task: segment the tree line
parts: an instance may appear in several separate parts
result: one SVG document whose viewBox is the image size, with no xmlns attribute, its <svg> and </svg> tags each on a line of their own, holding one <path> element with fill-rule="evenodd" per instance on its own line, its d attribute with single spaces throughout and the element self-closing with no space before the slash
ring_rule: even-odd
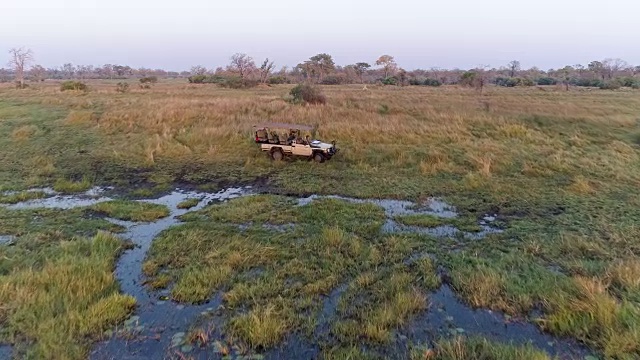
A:
<svg viewBox="0 0 640 360">
<path fill-rule="evenodd" d="M 241 53 L 231 55 L 228 65 L 210 68 L 200 65 L 193 66 L 189 71 L 174 72 L 161 69 L 135 68 L 126 65 L 106 64 L 101 66 L 64 64 L 60 67 L 46 68 L 35 63 L 33 51 L 22 48 L 14 48 L 9 51 L 10 59 L 8 68 L 0 68 L 0 82 L 15 81 L 19 87 L 24 87 L 27 82 L 39 82 L 49 79 L 83 80 L 87 79 L 174 78 L 187 78 L 192 83 L 214 83 L 231 87 L 248 87 L 263 84 L 297 83 L 306 82 L 328 85 L 353 84 L 413 85 L 436 86 L 451 84 L 469 85 L 481 89 L 488 84 L 510 87 L 540 85 L 587 86 L 613 89 L 624 86 L 640 88 L 640 66 L 633 66 L 620 59 L 608 59 L 582 64 L 570 65 L 557 69 L 542 70 L 536 67 L 523 69 L 517 59 L 499 67 L 481 66 L 470 69 L 446 69 L 435 67 L 424 69 L 407 70 L 399 66 L 393 56 L 385 54 L 371 62 L 359 62 L 347 65 L 337 65 L 330 54 L 322 53 L 315 55 L 293 67 L 283 66 L 277 70 L 274 62 L 268 59 L 257 63 L 251 56 Z"/>
</svg>

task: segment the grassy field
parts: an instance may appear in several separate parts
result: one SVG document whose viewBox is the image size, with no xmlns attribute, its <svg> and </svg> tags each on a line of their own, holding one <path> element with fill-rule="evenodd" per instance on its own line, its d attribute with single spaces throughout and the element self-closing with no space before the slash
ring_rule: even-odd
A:
<svg viewBox="0 0 640 360">
<path fill-rule="evenodd" d="M 469 304 L 523 317 L 535 310 L 543 314 L 537 325 L 552 333 L 576 338 L 606 358 L 640 358 L 640 91 L 611 91 L 546 88 L 489 88 L 483 93 L 459 87 L 421 88 L 339 86 L 322 88 L 329 99 L 326 106 L 301 106 L 286 102 L 287 85 L 238 91 L 175 81 L 119 95 L 111 82 L 90 83 L 90 92 L 61 92 L 53 82 L 19 91 L 0 84 L 0 190 L 19 190 L 47 186 L 66 193 L 83 191 L 93 185 L 110 185 L 134 197 L 167 191 L 177 185 L 188 184 L 208 189 L 229 185 L 259 183 L 281 194 L 337 194 L 365 198 L 394 198 L 420 201 L 435 195 L 456 206 L 461 216 L 453 221 L 413 215 L 396 219 L 405 224 L 431 227 L 449 223 L 472 232 L 485 214 L 496 214 L 505 231 L 479 241 L 463 241 L 455 253 L 426 236 L 380 236 L 381 210 L 373 205 L 321 200 L 315 213 L 309 207 L 291 208 L 289 198 L 268 195 L 236 200 L 185 216 L 187 223 L 164 233 L 154 244 L 143 269 L 157 287 L 170 286 L 175 301 L 200 302 L 222 289 L 228 311 L 225 332 L 256 349 L 273 347 L 290 333 L 312 334 L 320 318 L 303 314 L 319 312 L 318 297 L 345 283 L 344 301 L 337 308 L 338 319 L 329 328 L 329 338 L 319 340 L 327 358 L 358 354 L 355 344 L 364 343 L 377 354 L 413 316 L 428 307 L 428 292 L 441 283 L 435 267 L 442 267 L 457 294 Z M 20 235 L 15 246 L 0 245 L 0 253 L 17 260 L 0 266 L 0 321 L 11 330 L 1 332 L 2 339 L 33 345 L 35 357 L 56 340 L 14 321 L 25 310 L 4 294 L 17 288 L 26 278 L 41 279 L 44 268 L 67 266 L 75 251 L 64 244 L 87 241 L 72 236 L 92 236 L 109 225 L 87 216 L 87 211 L 40 211 L 45 223 L 29 221 L 32 214 L 1 209 L 0 234 Z M 301 160 L 272 163 L 251 141 L 251 125 L 267 120 L 319 125 L 318 138 L 336 141 L 342 152 L 329 162 L 318 164 Z M 496 354 L 477 358 L 545 357 L 532 349 L 495 346 L 480 339 L 448 339 L 435 346 L 433 356 L 449 359 L 468 358 L 468 352 Z M 140 213 L 146 221 L 166 215 L 153 209 L 137 209 L 126 203 L 109 203 L 93 210 L 129 219 Z M 62 344 L 78 343 L 68 357 L 82 357 L 93 333 L 75 324 Z M 116 244 L 91 254 L 102 258 L 102 265 L 92 270 L 107 276 L 117 249 Z M 113 316 L 95 322 L 97 330 L 122 318 L 131 305 L 126 298 L 118 299 Z M 243 233 L 237 224 L 296 224 L 292 231 L 281 233 L 252 225 Z M 0 196 L 0 202 L 13 203 L 44 194 L 20 192 Z M 435 259 L 409 265 L 402 261 L 414 253 L 428 251 Z M 115 296 L 111 283 L 89 296 L 95 300 Z M 43 309 L 39 321 L 45 323 L 53 310 Z M 46 260 L 57 251 L 67 254 L 61 260 Z M 33 292 L 43 291 L 44 284 L 33 279 Z M 78 306 L 65 307 L 68 316 Z M 13 228 L 10 217 L 22 225 Z M 200 266 L 190 265 L 201 256 Z"/>
</svg>

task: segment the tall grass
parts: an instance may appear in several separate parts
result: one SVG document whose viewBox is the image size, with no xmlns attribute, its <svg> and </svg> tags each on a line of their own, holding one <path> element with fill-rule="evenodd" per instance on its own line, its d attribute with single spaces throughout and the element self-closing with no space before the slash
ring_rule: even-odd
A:
<svg viewBox="0 0 640 360">
<path fill-rule="evenodd" d="M 92 239 L 80 239 L 63 244 L 56 250 L 48 254 L 41 267 L 27 267 L 0 277 L 0 318 L 6 319 L 2 335 L 4 339 L 16 344 L 18 353 L 30 358 L 49 359 L 86 359 L 91 339 L 97 339 L 103 331 L 123 320 L 131 311 L 136 303 L 134 298 L 119 294 L 118 285 L 113 275 L 114 261 L 123 248 L 122 241 L 107 233 L 100 233 Z"/>
</svg>

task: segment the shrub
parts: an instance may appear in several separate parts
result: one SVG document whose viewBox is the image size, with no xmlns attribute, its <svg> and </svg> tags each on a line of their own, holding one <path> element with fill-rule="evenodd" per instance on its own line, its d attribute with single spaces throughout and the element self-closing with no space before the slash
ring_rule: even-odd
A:
<svg viewBox="0 0 640 360">
<path fill-rule="evenodd" d="M 526 78 L 520 78 L 520 82 L 522 86 L 534 86 L 535 84 L 535 83 L 532 79 Z"/>
<path fill-rule="evenodd" d="M 327 76 L 323 79 L 322 84 L 327 85 L 338 85 L 343 84 L 347 82 L 347 80 L 344 76 L 338 75 L 329 75 L 331 76 Z"/>
<path fill-rule="evenodd" d="M 205 80 L 209 77 L 206 75 L 195 75 L 188 77 L 188 79 L 189 83 L 194 83 L 198 84 L 201 83 L 205 83 Z"/>
<path fill-rule="evenodd" d="M 300 84 L 291 89 L 290 94 L 293 98 L 293 102 L 296 103 L 325 104 L 327 102 L 326 97 L 318 87 L 308 84 Z"/>
<path fill-rule="evenodd" d="M 217 84 L 223 87 L 228 88 L 238 89 L 249 88 L 257 86 L 259 82 L 256 80 L 243 79 L 237 76 L 231 76 L 227 77 L 218 75 L 195 75 L 188 78 L 189 82 L 199 84 L 210 83 Z"/>
<path fill-rule="evenodd" d="M 381 83 L 384 85 L 397 85 L 398 83 L 398 79 L 395 77 L 388 77 L 384 79 L 381 79 Z"/>
<path fill-rule="evenodd" d="M 70 81 L 65 81 L 61 83 L 60 90 L 63 91 L 71 90 L 80 91 L 87 91 L 88 89 L 87 85 L 79 81 L 75 81 L 69 80 Z"/>
<path fill-rule="evenodd" d="M 139 79 L 140 83 L 143 84 L 147 83 L 152 84 L 154 84 L 158 82 L 158 78 L 155 76 L 147 76 L 149 77 L 144 77 Z"/>
<path fill-rule="evenodd" d="M 276 76 L 269 78 L 268 81 L 269 84 L 286 84 L 290 83 L 289 79 L 283 76 Z"/>
<path fill-rule="evenodd" d="M 537 84 L 540 85 L 555 85 L 557 84 L 557 80 L 553 78 L 549 77 L 543 77 L 538 79 L 537 80 Z"/>
<path fill-rule="evenodd" d="M 428 78 L 424 80 L 423 85 L 437 87 L 442 85 L 441 81 L 435 79 Z"/>
<path fill-rule="evenodd" d="M 257 86 L 259 82 L 256 80 L 243 79 L 239 77 L 235 76 L 229 77 L 219 77 L 219 76 L 211 81 L 218 84 L 223 87 L 227 88 L 238 89 L 244 89 L 253 87 Z"/>
<path fill-rule="evenodd" d="M 125 82 L 118 82 L 116 86 L 116 91 L 120 93 L 125 93 L 129 91 L 129 83 Z"/>
<path fill-rule="evenodd" d="M 640 88 L 640 79 L 639 79 L 632 77 L 626 77 L 617 79 L 621 84 L 621 85 L 625 87 L 629 87 L 637 89 Z"/>
<path fill-rule="evenodd" d="M 497 77 L 495 80 L 495 84 L 499 86 L 509 87 L 522 86 L 530 86 L 534 84 L 531 80 L 522 78 L 508 77 L 507 78 L 503 77 Z"/>
<path fill-rule="evenodd" d="M 605 84 L 602 80 L 596 79 L 572 79 L 570 82 L 572 85 L 584 87 L 601 87 Z"/>
<path fill-rule="evenodd" d="M 622 87 L 622 84 L 617 80 L 612 80 L 605 82 L 600 85 L 599 88 L 605 90 L 614 90 L 618 89 Z"/>
</svg>

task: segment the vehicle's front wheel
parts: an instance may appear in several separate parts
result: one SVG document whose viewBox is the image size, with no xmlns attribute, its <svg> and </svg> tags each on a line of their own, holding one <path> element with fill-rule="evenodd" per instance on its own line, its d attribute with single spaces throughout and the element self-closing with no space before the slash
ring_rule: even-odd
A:
<svg viewBox="0 0 640 360">
<path fill-rule="evenodd" d="M 275 149 L 271 152 L 271 156 L 274 161 L 280 161 L 283 159 L 284 155 L 281 149 Z"/>
<path fill-rule="evenodd" d="M 323 154 L 319 152 L 318 152 L 314 154 L 313 158 L 315 162 L 320 163 L 324 162 L 325 160 L 325 158 Z"/>
</svg>

